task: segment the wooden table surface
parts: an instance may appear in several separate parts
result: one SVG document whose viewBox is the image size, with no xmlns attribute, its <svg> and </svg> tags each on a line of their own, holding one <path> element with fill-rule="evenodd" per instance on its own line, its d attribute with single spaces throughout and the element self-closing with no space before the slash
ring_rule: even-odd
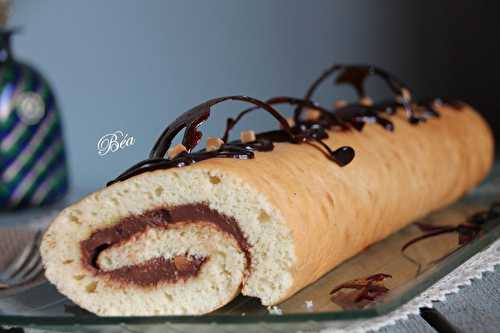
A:
<svg viewBox="0 0 500 333">
<path fill-rule="evenodd" d="M 497 266 L 495 271 L 484 273 L 482 279 L 474 280 L 470 286 L 466 286 L 461 289 L 459 293 L 448 295 L 446 302 L 435 302 L 433 308 L 437 311 L 455 328 L 457 332 L 481 332 L 500 332 L 500 266 Z M 437 331 L 420 316 L 411 316 L 408 320 L 402 321 L 395 325 L 386 327 L 378 331 L 378 333 L 411 332 L 424 333 L 432 333 Z"/>
</svg>

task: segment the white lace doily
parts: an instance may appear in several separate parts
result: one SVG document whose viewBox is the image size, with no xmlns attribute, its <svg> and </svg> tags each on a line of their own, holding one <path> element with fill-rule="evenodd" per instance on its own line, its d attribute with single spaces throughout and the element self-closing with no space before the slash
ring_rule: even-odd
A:
<svg viewBox="0 0 500 333">
<path fill-rule="evenodd" d="M 432 303 L 438 301 L 445 301 L 448 295 L 459 292 L 459 287 L 470 285 L 473 279 L 480 279 L 483 273 L 494 270 L 495 266 L 500 264 L 500 238 L 485 250 L 475 255 L 463 264 L 447 275 L 420 295 L 387 315 L 367 320 L 357 321 L 346 321 L 332 322 L 328 329 L 321 330 L 321 333 L 339 332 L 362 333 L 377 330 L 387 326 L 396 324 L 397 321 L 406 320 L 412 314 L 418 315 L 420 307 L 432 307 Z"/>
</svg>

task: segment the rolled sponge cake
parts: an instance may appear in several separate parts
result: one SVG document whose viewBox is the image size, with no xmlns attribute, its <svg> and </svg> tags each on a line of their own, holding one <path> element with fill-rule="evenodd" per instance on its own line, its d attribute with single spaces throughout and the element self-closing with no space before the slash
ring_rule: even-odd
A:
<svg viewBox="0 0 500 333">
<path fill-rule="evenodd" d="M 201 314 L 215 310 L 232 300 L 239 293 L 260 298 L 263 305 L 272 305 L 284 300 L 368 246 L 432 211 L 451 203 L 479 183 L 488 173 L 493 161 L 493 139 L 489 128 L 481 116 L 467 105 L 457 111 L 447 104 L 437 108 L 441 116 L 417 125 L 408 124 L 401 110 L 391 118 L 396 128 L 392 133 L 375 124 L 367 124 L 362 132 L 354 131 L 329 132 L 329 138 L 324 140 L 332 148 L 348 145 L 354 148 L 356 156 L 350 164 L 341 168 L 326 157 L 322 147 L 314 143 L 276 143 L 273 152 L 255 152 L 255 159 L 243 160 L 217 158 L 206 160 L 187 167 L 146 172 L 98 191 L 62 211 L 46 232 L 41 247 L 47 277 L 63 293 L 80 306 L 99 315 L 146 315 Z"/>
</svg>

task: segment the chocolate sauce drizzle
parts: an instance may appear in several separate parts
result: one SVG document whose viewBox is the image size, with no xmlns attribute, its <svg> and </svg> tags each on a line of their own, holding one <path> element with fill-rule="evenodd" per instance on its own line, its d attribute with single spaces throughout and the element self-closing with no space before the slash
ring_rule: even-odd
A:
<svg viewBox="0 0 500 333">
<path fill-rule="evenodd" d="M 424 234 L 410 240 L 401 247 L 401 251 L 404 253 L 410 247 L 426 239 L 438 236 L 443 234 L 456 233 L 458 234 L 458 242 L 459 248 L 465 245 L 473 240 L 481 233 L 484 226 L 487 222 L 500 218 L 500 199 L 492 203 L 488 209 L 476 213 L 467 218 L 465 222 L 457 225 L 444 225 L 436 226 L 420 223 L 416 223 L 420 230 L 424 232 Z M 441 260 L 441 257 L 433 262 Z"/>
<path fill-rule="evenodd" d="M 394 131 L 394 125 L 387 117 L 394 114 L 398 108 L 403 108 L 410 124 L 417 124 L 431 117 L 440 117 L 435 107 L 440 103 L 446 103 L 457 108 L 462 106 L 461 102 L 432 99 L 417 103 L 412 100 L 411 90 L 398 79 L 380 68 L 369 65 L 350 65 L 336 64 L 327 69 L 312 83 L 303 99 L 283 96 L 271 98 L 265 102 L 246 96 L 227 96 L 209 100 L 185 112 L 166 128 L 157 140 L 147 159 L 132 166 L 112 181 L 108 182 L 107 186 L 145 172 L 153 170 L 187 166 L 200 161 L 212 158 L 224 158 L 251 159 L 255 157 L 254 151 L 265 152 L 274 150 L 274 142 L 287 142 L 295 144 L 310 142 L 317 142 L 324 150 L 326 156 L 338 165 L 342 167 L 350 163 L 355 157 L 355 150 L 347 145 L 333 150 L 323 140 L 329 137 L 327 130 L 333 131 L 338 130 L 342 131 L 353 129 L 361 132 L 366 123 L 375 123 L 390 131 Z M 334 74 L 338 74 L 334 82 L 338 84 L 349 84 L 354 88 L 360 98 L 367 97 L 364 86 L 367 76 L 378 76 L 384 81 L 395 95 L 395 99 L 391 101 L 382 101 L 369 106 L 358 103 L 351 103 L 343 107 L 330 110 L 312 101 L 312 97 L 321 84 Z M 227 119 L 223 139 L 224 143 L 218 150 L 210 151 L 204 149 L 193 151 L 202 138 L 202 134 L 198 129 L 201 124 L 208 120 L 213 106 L 229 100 L 240 101 L 254 105 L 239 113 L 237 117 Z M 255 142 L 243 143 L 239 140 L 228 141 L 230 132 L 243 117 L 256 110 L 263 110 L 274 116 L 281 129 L 257 134 Z M 170 159 L 165 156 L 174 139 L 184 129 L 182 141 L 186 151 Z M 292 124 L 272 106 L 282 104 L 295 106 Z M 311 120 L 304 116 L 312 109 L 320 113 L 318 119 Z"/>
<path fill-rule="evenodd" d="M 297 137 L 301 142 L 308 141 L 314 141 L 320 144 L 325 150 L 329 158 L 340 166 L 344 166 L 351 162 L 355 155 L 354 151 L 351 147 L 345 146 L 333 150 L 322 140 L 328 138 L 327 129 L 339 128 L 348 129 L 347 125 L 334 113 L 311 101 L 290 97 L 280 96 L 268 99 L 265 103 L 272 106 L 283 104 L 308 108 L 311 110 L 319 111 L 320 115 L 319 119 L 312 121 L 302 119 L 302 115 L 298 112 L 294 113 L 293 122 L 290 128 L 291 133 Z M 279 130 L 261 133 L 257 135 L 257 140 L 268 140 L 272 142 L 288 142 L 285 132 Z M 235 118 L 228 118 L 225 131 L 222 140 L 227 141 L 231 130 L 243 117 L 251 112 L 258 110 L 258 107 L 252 107 L 243 111 Z"/>
<path fill-rule="evenodd" d="M 383 80 L 395 95 L 396 102 L 392 103 L 391 107 L 399 106 L 403 107 L 407 115 L 408 119 L 411 123 L 417 123 L 423 119 L 416 115 L 412 106 L 411 90 L 397 78 L 395 76 L 380 68 L 372 65 L 356 65 L 334 64 L 323 72 L 312 84 L 307 91 L 305 97 L 306 100 L 311 100 L 321 83 L 336 73 L 340 72 L 333 83 L 338 84 L 349 84 L 355 89 L 360 99 L 367 97 L 364 85 L 366 80 L 370 76 L 378 76 Z M 376 114 L 381 109 L 375 105 L 371 107 L 359 108 L 360 104 L 354 107 L 360 111 L 369 111 Z M 404 93 L 406 90 L 407 94 Z"/>
<path fill-rule="evenodd" d="M 388 278 L 392 278 L 391 275 L 384 273 L 378 273 L 367 277 L 351 280 L 341 284 L 330 291 L 331 301 L 339 305 L 345 309 L 362 308 L 368 304 L 375 301 L 389 292 L 389 288 L 385 287 L 383 281 Z M 340 291 L 346 289 L 350 289 L 351 292 L 341 294 Z"/>
</svg>

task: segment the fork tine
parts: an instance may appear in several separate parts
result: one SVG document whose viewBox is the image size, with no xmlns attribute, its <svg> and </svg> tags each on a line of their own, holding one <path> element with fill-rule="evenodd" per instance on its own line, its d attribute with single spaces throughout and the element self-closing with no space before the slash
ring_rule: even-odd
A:
<svg viewBox="0 0 500 333">
<path fill-rule="evenodd" d="M 17 270 L 13 272 L 10 278 L 14 278 L 20 274 L 21 272 L 25 270 L 26 266 L 30 266 L 29 265 L 33 260 L 33 259 L 37 254 L 39 250 L 38 249 L 38 243 L 42 237 L 42 233 L 38 231 L 37 231 L 34 236 L 32 240 L 27 247 L 29 249 L 28 254 L 24 261 Z"/>
<path fill-rule="evenodd" d="M 38 247 L 39 242 L 41 237 L 41 233 L 36 233 L 30 247 L 30 254 L 25 261 L 21 267 L 21 268 L 16 271 L 7 282 L 8 284 L 13 285 L 28 282 L 28 278 L 30 277 L 32 272 L 37 268 L 37 266 L 41 265 L 41 259 Z"/>
<path fill-rule="evenodd" d="M 33 251 L 33 246 L 26 246 L 20 255 L 10 263 L 6 270 L 0 273 L 0 279 L 3 281 L 8 281 L 14 276 L 16 272 L 20 270 L 28 259 Z M 42 233 L 39 229 L 35 234 L 34 238 L 35 242 L 39 239 Z"/>
<path fill-rule="evenodd" d="M 38 265 L 40 264 L 41 260 L 40 253 L 37 251 L 33 253 L 33 254 L 25 264 L 22 269 L 18 271 L 16 275 L 12 278 L 23 281 L 28 274 Z"/>
<path fill-rule="evenodd" d="M 25 277 L 25 283 L 30 282 L 38 277 L 44 270 L 44 268 L 42 262 L 40 261 L 38 265 Z"/>
<path fill-rule="evenodd" d="M 34 237 L 29 246 L 27 246 L 30 250 L 28 256 L 21 267 L 15 272 L 14 273 L 12 277 L 16 276 L 17 275 L 22 271 L 24 270 L 27 265 L 31 262 L 33 258 L 39 251 L 38 245 L 40 240 L 42 236 L 42 232 L 36 232 Z"/>
<path fill-rule="evenodd" d="M 22 283 L 27 283 L 31 281 L 37 277 L 43 270 L 43 266 L 42 261 L 40 255 L 37 255 L 38 260 L 36 261 L 31 270 L 25 273 L 21 282 Z"/>
</svg>

